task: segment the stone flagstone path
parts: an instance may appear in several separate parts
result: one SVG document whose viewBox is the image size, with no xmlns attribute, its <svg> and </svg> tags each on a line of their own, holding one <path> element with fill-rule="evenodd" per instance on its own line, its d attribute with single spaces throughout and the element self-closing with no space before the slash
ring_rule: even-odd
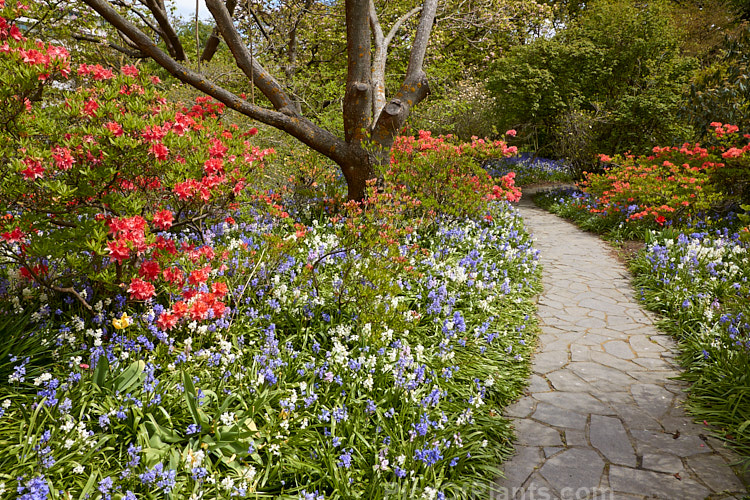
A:
<svg viewBox="0 0 750 500">
<path fill-rule="evenodd" d="M 682 409 L 684 383 L 670 379 L 678 374 L 672 339 L 654 328 L 651 316 L 637 304 L 627 271 L 611 254 L 606 242 L 533 205 L 527 191 L 518 207 L 542 255 L 544 291 L 537 301 L 541 332 L 527 395 L 507 409 L 507 415 L 513 418 L 517 434 L 516 455 L 503 467 L 506 478 L 498 481 L 493 498 L 502 499 L 667 499 L 742 498 L 747 489 L 727 464 L 735 458 L 718 440 L 708 437 L 706 428 L 691 421 Z"/>
</svg>

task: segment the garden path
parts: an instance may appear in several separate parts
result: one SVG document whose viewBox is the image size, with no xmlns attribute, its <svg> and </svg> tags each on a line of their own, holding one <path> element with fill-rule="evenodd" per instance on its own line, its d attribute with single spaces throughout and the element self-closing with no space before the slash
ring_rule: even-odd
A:
<svg viewBox="0 0 750 500">
<path fill-rule="evenodd" d="M 684 400 L 684 383 L 671 379 L 678 374 L 674 340 L 655 329 L 652 316 L 637 305 L 626 268 L 613 257 L 606 243 L 532 204 L 526 190 L 524 200 L 517 206 L 542 255 L 544 291 L 537 300 L 541 330 L 538 349 L 533 360 L 533 373 L 525 397 L 507 409 L 506 414 L 514 420 L 517 436 L 516 455 L 503 466 L 506 478 L 498 481 L 493 499 L 587 499 L 616 500 L 655 498 L 682 500 L 712 498 L 741 498 L 747 489 L 728 464 L 735 456 L 684 413 L 680 403 Z"/>
</svg>

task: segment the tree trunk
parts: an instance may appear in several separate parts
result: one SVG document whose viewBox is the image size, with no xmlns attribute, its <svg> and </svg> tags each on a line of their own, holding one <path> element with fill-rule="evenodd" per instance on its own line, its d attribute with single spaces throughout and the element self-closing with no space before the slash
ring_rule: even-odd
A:
<svg viewBox="0 0 750 500">
<path fill-rule="evenodd" d="M 376 178 L 375 166 L 377 160 L 375 156 L 369 153 L 364 149 L 355 145 L 349 145 L 347 154 L 337 163 L 341 169 L 347 184 L 347 199 L 350 201 L 361 201 L 366 198 L 367 181 Z"/>
</svg>

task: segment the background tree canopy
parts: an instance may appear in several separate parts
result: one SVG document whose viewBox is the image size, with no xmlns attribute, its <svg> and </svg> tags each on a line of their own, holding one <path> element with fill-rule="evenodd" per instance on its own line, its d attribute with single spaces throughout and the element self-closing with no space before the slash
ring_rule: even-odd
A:
<svg viewBox="0 0 750 500">
<path fill-rule="evenodd" d="M 518 128 L 529 142 L 547 154 L 575 154 L 574 149 L 594 148 L 584 153 L 631 150 L 637 153 L 655 143 L 670 143 L 684 132 L 675 118 L 682 89 L 696 65 L 695 59 L 681 55 L 679 30 L 670 20 L 669 7 L 665 2 L 651 2 L 644 6 L 625 1 L 596 1 L 589 6 L 565 28 L 550 38 L 540 38 L 526 45 L 515 46 L 495 64 L 488 87 L 497 100 L 497 118 L 504 126 Z M 581 144 L 580 135 L 586 136 L 586 144 Z"/>
<path fill-rule="evenodd" d="M 517 128 L 524 145 L 542 155 L 568 158 L 577 169 L 591 168 L 597 153 L 645 153 L 654 143 L 674 144 L 700 137 L 711 121 L 741 122 L 747 114 L 747 30 L 739 21 L 741 14 L 728 2 L 716 1 L 704 3 L 659 1 L 645 3 L 628 0 L 598 0 L 584 5 L 566 2 L 554 5 L 556 14 L 551 35 L 537 37 L 512 47 L 492 65 L 487 87 L 495 102 L 494 115 L 497 129 Z"/>
</svg>

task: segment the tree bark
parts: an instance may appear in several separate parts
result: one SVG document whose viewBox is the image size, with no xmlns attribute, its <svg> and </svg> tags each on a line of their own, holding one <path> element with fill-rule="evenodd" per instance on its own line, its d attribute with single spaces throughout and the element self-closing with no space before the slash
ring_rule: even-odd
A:
<svg viewBox="0 0 750 500">
<path fill-rule="evenodd" d="M 366 137 L 369 126 L 372 108 L 372 91 L 370 66 L 371 60 L 371 39 L 369 21 L 369 0 L 347 0 L 346 5 L 347 51 L 348 71 L 343 113 L 345 139 L 347 143 L 359 143 Z"/>
<path fill-rule="evenodd" d="M 420 6 L 416 7 L 405 14 L 395 22 L 388 34 L 384 36 L 377 14 L 373 0 L 369 0 L 369 8 L 370 24 L 373 31 L 374 50 L 372 66 L 373 108 L 373 122 L 377 122 L 380 114 L 387 103 L 385 89 L 385 73 L 388 50 L 391 42 L 396 34 L 404 23 L 423 8 Z"/>
<path fill-rule="evenodd" d="M 206 0 L 206 5 L 214 18 L 221 34 L 231 51 L 237 65 L 254 84 L 271 102 L 276 110 L 291 116 L 299 116 L 299 107 L 284 90 L 280 83 L 265 69 L 251 53 L 234 26 L 232 18 L 225 4 L 220 0 Z"/>
<path fill-rule="evenodd" d="M 169 21 L 165 5 L 163 0 L 143 0 L 143 2 L 152 14 L 157 22 L 169 53 L 176 61 L 185 61 L 187 58 L 182 44 L 176 32 Z"/>
<path fill-rule="evenodd" d="M 377 146 L 376 155 L 381 163 L 385 161 L 392 147 L 395 137 L 404 125 L 412 107 L 425 98 L 429 93 L 429 86 L 427 77 L 423 70 L 423 64 L 430 33 L 434 22 L 437 6 L 437 0 L 424 0 L 419 23 L 412 47 L 408 66 L 404 82 L 398 92 L 383 109 L 374 126 L 372 134 L 372 141 Z"/>
<path fill-rule="evenodd" d="M 220 41 L 220 33 L 218 27 L 214 27 L 210 36 L 205 45 L 200 58 L 200 62 L 210 62 L 219 47 Z M 226 0 L 226 7 L 231 17 L 233 17 L 237 2 L 237 0 Z"/>
</svg>

